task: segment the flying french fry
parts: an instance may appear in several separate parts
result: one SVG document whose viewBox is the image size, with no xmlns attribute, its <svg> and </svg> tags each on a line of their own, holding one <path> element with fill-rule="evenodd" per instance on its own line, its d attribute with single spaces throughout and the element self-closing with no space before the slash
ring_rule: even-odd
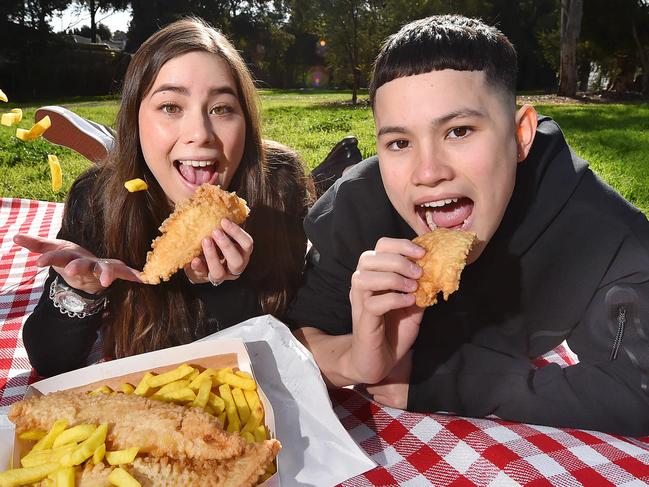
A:
<svg viewBox="0 0 649 487">
<path fill-rule="evenodd" d="M 0 101 L 7 102 L 8 102 L 8 99 L 6 94 L 1 90 L 0 91 Z"/>
<path fill-rule="evenodd" d="M 147 183 L 143 180 L 139 178 L 135 178 L 127 181 L 124 184 L 125 188 L 130 192 L 135 192 L 149 189 Z"/>
<path fill-rule="evenodd" d="M 45 116 L 31 127 L 29 131 L 33 140 L 41 136 L 45 131 L 51 127 L 51 121 L 49 116 Z"/>
</svg>

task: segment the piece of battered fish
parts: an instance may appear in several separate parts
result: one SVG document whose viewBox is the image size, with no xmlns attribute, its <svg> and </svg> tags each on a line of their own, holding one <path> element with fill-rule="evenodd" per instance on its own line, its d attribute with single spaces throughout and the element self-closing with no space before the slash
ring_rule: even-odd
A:
<svg viewBox="0 0 649 487">
<path fill-rule="evenodd" d="M 147 253 L 146 263 L 140 277 L 143 282 L 151 284 L 158 284 L 162 280 L 168 280 L 176 272 L 200 254 L 202 250 L 201 243 L 205 237 L 209 237 L 214 229 L 221 228 L 221 218 L 227 218 L 235 223 L 240 224 L 244 222 L 250 212 L 245 201 L 233 192 L 228 192 L 215 185 L 206 183 L 199 187 L 191 198 L 177 204 L 175 210 L 162 224 L 159 229 L 163 233 L 152 241 L 152 250 Z"/>
<path fill-rule="evenodd" d="M 256 485 L 260 478 L 277 455 L 280 449 L 280 443 L 276 440 L 267 440 L 263 442 L 248 444 L 240 456 L 223 461 L 188 461 L 176 460 L 165 457 L 160 458 L 152 457 L 137 457 L 133 463 L 121 466 L 126 470 L 145 487 L 248 487 Z M 106 478 L 114 468 L 101 463 L 96 466 L 87 461 L 84 469 L 77 473 L 77 479 L 76 486 L 81 487 L 107 487 L 111 485 Z"/>
<path fill-rule="evenodd" d="M 427 250 L 424 257 L 415 262 L 422 267 L 423 273 L 418 282 L 418 289 L 414 292 L 417 306 L 425 307 L 437 304 L 437 295 L 441 291 L 445 300 L 459 288 L 460 276 L 466 264 L 467 257 L 476 239 L 476 233 L 438 228 L 432 232 L 419 236 L 411 241 Z"/>
<path fill-rule="evenodd" d="M 223 430 L 218 419 L 198 408 L 191 408 L 144 398 L 134 394 L 89 395 L 82 392 L 60 391 L 39 397 L 20 401 L 12 405 L 9 414 L 9 419 L 14 422 L 18 433 L 31 429 L 49 430 L 57 418 L 67 420 L 69 426 L 85 423 L 109 423 L 107 444 L 108 450 L 117 450 L 137 446 L 142 454 L 201 460 L 222 460 L 240 455 L 247 443 L 238 435 L 229 433 Z"/>
</svg>

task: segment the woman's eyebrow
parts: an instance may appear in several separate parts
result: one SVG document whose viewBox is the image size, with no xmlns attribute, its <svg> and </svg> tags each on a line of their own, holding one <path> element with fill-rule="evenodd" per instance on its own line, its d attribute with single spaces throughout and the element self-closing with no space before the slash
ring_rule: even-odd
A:
<svg viewBox="0 0 649 487">
<path fill-rule="evenodd" d="M 161 92 L 170 91 L 186 96 L 190 95 L 189 89 L 185 87 L 180 85 L 170 84 L 163 84 L 158 87 L 151 92 L 151 96 Z M 235 90 L 231 87 L 227 85 L 223 85 L 225 86 L 215 87 L 209 90 L 209 94 L 210 96 L 222 94 L 230 94 L 237 97 Z"/>
</svg>

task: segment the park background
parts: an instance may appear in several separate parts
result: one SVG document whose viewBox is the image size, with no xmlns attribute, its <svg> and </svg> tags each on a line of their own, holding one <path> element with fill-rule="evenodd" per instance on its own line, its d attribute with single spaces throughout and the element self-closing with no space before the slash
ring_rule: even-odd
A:
<svg viewBox="0 0 649 487">
<path fill-rule="evenodd" d="M 518 102 L 531 102 L 539 112 L 556 118 L 577 154 L 590 161 L 594 170 L 637 206 L 649 215 L 649 0 L 369 0 L 249 0 L 1 0 L 0 5 L 0 87 L 10 98 L 0 109 L 22 108 L 26 115 L 18 127 L 30 128 L 37 107 L 49 104 L 64 105 L 83 116 L 113 126 L 119 103 L 119 90 L 132 52 L 157 29 L 185 15 L 198 15 L 222 30 L 242 53 L 259 84 L 264 136 L 295 147 L 309 168 L 315 167 L 344 135 L 356 134 L 363 157 L 374 154 L 374 128 L 366 90 L 372 63 L 384 38 L 408 21 L 434 14 L 456 13 L 478 17 L 502 30 L 514 44 L 519 56 Z M 15 127 L 0 127 L 0 196 L 63 201 L 73 180 L 90 165 L 81 156 L 41 139 L 26 143 L 15 138 Z M 58 154 L 63 168 L 64 186 L 60 192 L 52 192 L 47 155 Z M 109 21 L 117 16 L 128 19 L 122 29 L 111 29 Z"/>
</svg>

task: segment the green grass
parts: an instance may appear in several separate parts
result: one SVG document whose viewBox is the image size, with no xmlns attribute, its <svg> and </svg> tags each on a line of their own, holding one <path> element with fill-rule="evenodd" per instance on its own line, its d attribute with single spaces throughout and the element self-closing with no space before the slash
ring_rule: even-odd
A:
<svg viewBox="0 0 649 487">
<path fill-rule="evenodd" d="M 536 105 L 537 111 L 551 116 L 560 124 L 569 142 L 578 155 L 591 162 L 592 168 L 604 179 L 645 213 L 649 215 L 649 104 L 627 104 L 604 105 L 590 104 L 586 105 Z M 357 135 L 363 157 L 374 154 L 374 132 L 371 111 L 365 102 L 354 108 L 349 103 L 350 93 L 341 91 L 305 90 L 260 90 L 264 136 L 292 146 L 301 154 L 309 168 L 313 168 L 325 157 L 333 145 L 346 135 Z M 15 128 L 0 127 L 0 196 L 62 201 L 72 182 L 90 164 L 72 151 L 54 146 L 43 140 L 25 143 L 14 138 Z M 113 124 L 119 104 L 115 98 L 101 97 L 88 99 L 54 100 L 50 103 L 64 105 L 83 116 L 108 125 Z M 51 189 L 47 153 L 57 154 L 60 158 L 64 175 L 64 186 L 60 193 L 54 194 Z M 25 117 L 19 127 L 30 128 L 36 106 L 19 106 L 25 110 Z M 15 107 L 9 102 L 7 109 Z"/>
</svg>

